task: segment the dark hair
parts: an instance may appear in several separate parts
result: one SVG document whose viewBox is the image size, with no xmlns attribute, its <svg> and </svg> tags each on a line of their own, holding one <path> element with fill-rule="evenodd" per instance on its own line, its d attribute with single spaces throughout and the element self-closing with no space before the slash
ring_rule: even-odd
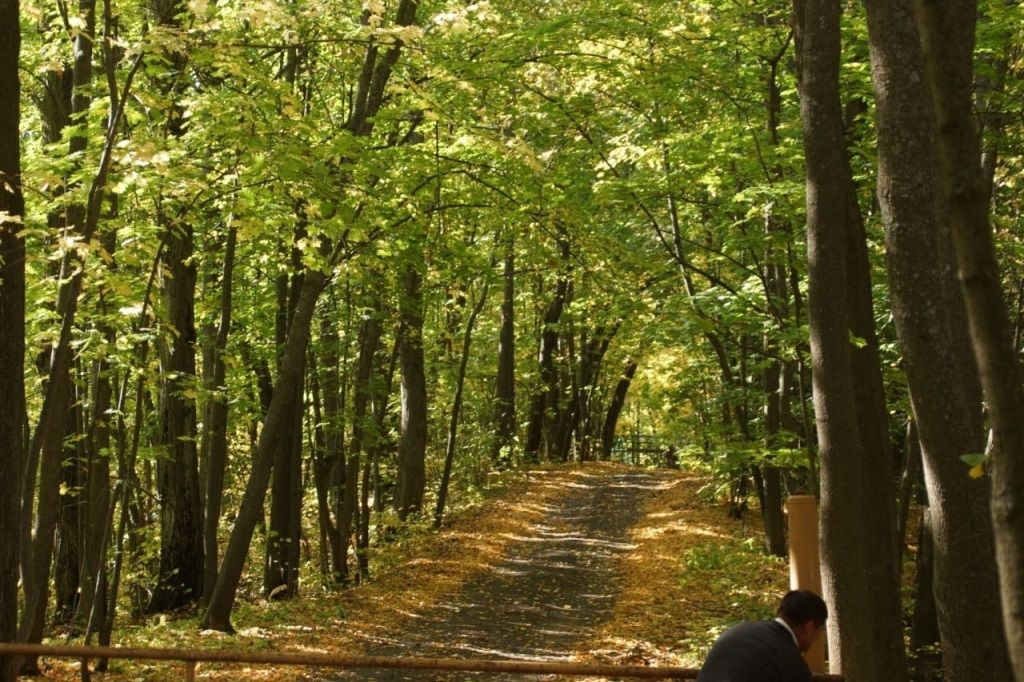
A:
<svg viewBox="0 0 1024 682">
<path fill-rule="evenodd" d="M 827 607 L 823 599 L 813 592 L 806 590 L 792 590 L 785 594 L 778 608 L 778 615 L 794 625 L 801 625 L 812 620 L 818 626 L 824 625 L 828 615 Z"/>
</svg>

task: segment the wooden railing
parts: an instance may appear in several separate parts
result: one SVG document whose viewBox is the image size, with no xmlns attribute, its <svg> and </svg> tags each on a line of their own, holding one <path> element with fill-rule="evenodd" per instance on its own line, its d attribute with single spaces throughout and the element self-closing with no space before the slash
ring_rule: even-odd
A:
<svg viewBox="0 0 1024 682">
<path fill-rule="evenodd" d="M 495 672 L 534 675 L 550 675 L 631 678 L 650 678 L 695 680 L 700 670 L 684 668 L 530 661 L 477 660 L 444 658 L 387 657 L 383 656 L 342 656 L 317 653 L 229 651 L 194 649 L 58 646 L 23 644 L 0 644 L 0 656 L 56 657 L 78 659 L 86 667 L 90 659 L 122 659 L 176 661 L 183 663 L 183 680 L 194 681 L 197 663 L 230 663 L 343 669 L 366 668 L 431 670 L 438 671 Z M 812 678 L 816 681 L 842 682 L 843 676 L 817 674 Z"/>
</svg>

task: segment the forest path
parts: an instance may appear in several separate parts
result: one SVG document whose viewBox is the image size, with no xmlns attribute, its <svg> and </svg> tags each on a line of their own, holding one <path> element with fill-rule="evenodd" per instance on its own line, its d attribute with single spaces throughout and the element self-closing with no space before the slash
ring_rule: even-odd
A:
<svg viewBox="0 0 1024 682">
<path fill-rule="evenodd" d="M 478 659 L 568 661 L 577 647 L 607 619 L 623 581 L 617 572 L 616 559 L 634 548 L 629 543 L 629 530 L 642 518 L 644 503 L 666 485 L 666 474 L 655 471 L 614 469 L 583 470 L 567 485 L 564 493 L 547 503 L 543 516 L 509 544 L 502 559 L 463 585 L 461 591 L 406 616 L 403 629 L 365 644 L 364 655 L 474 658 Z M 407 671 L 364 669 L 325 678 L 336 680 L 364 679 L 385 680 L 468 679 L 472 673 L 455 673 L 448 677 L 434 671 Z M 531 676 L 486 674 L 487 679 L 537 679 Z"/>
</svg>

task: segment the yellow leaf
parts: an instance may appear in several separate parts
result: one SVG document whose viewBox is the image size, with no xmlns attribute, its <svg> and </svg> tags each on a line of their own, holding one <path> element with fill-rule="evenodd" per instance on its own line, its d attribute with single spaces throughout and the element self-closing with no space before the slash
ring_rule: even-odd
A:
<svg viewBox="0 0 1024 682">
<path fill-rule="evenodd" d="M 969 474 L 971 478 L 977 479 L 983 477 L 985 473 L 982 463 L 974 466 L 969 470 Z"/>
</svg>

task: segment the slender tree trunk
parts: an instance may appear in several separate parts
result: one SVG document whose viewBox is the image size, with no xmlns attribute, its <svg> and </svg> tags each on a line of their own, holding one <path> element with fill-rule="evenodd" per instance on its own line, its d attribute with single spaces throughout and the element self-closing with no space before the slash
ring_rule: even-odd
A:
<svg viewBox="0 0 1024 682">
<path fill-rule="evenodd" d="M 999 572 L 1003 621 L 1012 666 L 1017 680 L 1024 682 L 1024 498 L 1024 401 L 1018 357 L 1012 342 L 1012 328 L 1004 301 L 992 230 L 989 223 L 990 187 L 983 167 L 980 140 L 973 108 L 975 27 L 978 19 L 977 0 L 945 0 L 941 2 L 919 0 L 918 7 L 926 64 L 936 110 L 945 189 L 975 359 L 978 366 L 992 430 L 991 464 L 992 484 L 992 515 Z"/>
<path fill-rule="evenodd" d="M 911 678 L 916 682 L 940 682 L 944 677 L 942 673 L 942 657 L 933 584 L 933 575 L 934 546 L 931 517 L 929 509 L 926 505 L 922 510 L 922 515 L 918 536 L 918 548 L 916 564 L 916 573 L 917 577 L 914 588 L 914 604 L 909 629 L 909 646 L 911 654 Z"/>
<path fill-rule="evenodd" d="M 467 321 L 464 333 L 459 367 L 456 380 L 456 385 L 452 405 L 443 470 L 434 517 L 434 526 L 439 528 L 442 522 L 455 452 L 457 432 L 462 405 L 463 391 L 470 350 L 475 322 L 485 303 L 487 298 L 489 286 L 485 283 Z"/>
<path fill-rule="evenodd" d="M 60 501 L 58 511 L 53 575 L 54 589 L 55 622 L 71 625 L 77 611 L 81 584 L 80 566 L 82 547 L 81 508 L 80 501 L 84 499 L 86 490 L 83 467 L 84 458 L 79 438 L 65 443 L 64 455 L 61 467 Z M 81 407 L 83 398 L 77 384 L 66 413 L 64 430 L 69 438 L 84 433 L 81 422 Z"/>
<path fill-rule="evenodd" d="M 343 582 L 348 580 L 347 554 L 350 543 L 357 511 L 360 464 L 362 453 L 369 445 L 376 432 L 370 412 L 370 406 L 374 393 L 374 366 L 382 330 L 380 300 L 376 292 L 370 292 L 367 311 L 360 329 L 359 349 L 354 380 L 352 436 L 342 470 L 343 488 L 339 505 L 339 533 L 344 555 L 339 575 Z"/>
<path fill-rule="evenodd" d="M 897 546 L 896 553 L 899 560 L 899 568 L 902 569 L 902 558 L 906 545 L 907 524 L 915 486 L 918 485 L 921 473 L 921 455 L 916 426 L 911 417 L 907 424 L 905 440 L 905 463 L 900 482 L 898 502 L 897 533 L 896 531 Z"/>
<path fill-rule="evenodd" d="M 420 269 L 424 267 L 421 245 L 416 245 L 403 274 L 400 307 L 401 330 L 400 359 L 402 376 L 401 385 L 401 401 L 402 411 L 398 461 L 398 480 L 395 493 L 394 506 L 402 520 L 421 509 L 425 487 L 425 452 L 427 436 L 427 398 L 424 366 L 423 327 L 422 276 Z"/>
<path fill-rule="evenodd" d="M 867 0 L 868 24 L 878 132 L 879 168 L 878 194 L 884 223 L 893 315 L 901 346 L 922 447 L 924 473 L 930 501 L 934 535 L 934 585 L 946 675 L 951 682 L 984 679 L 1008 679 L 1011 674 L 1003 632 L 989 500 L 989 480 L 966 477 L 961 455 L 983 451 L 980 387 L 967 336 L 963 297 L 954 280 L 952 241 L 942 213 L 938 188 L 933 111 L 923 66 L 920 41 L 909 1 Z"/>
<path fill-rule="evenodd" d="M 630 360 L 615 386 L 606 414 L 601 433 L 601 441 L 602 455 L 605 460 L 610 459 L 619 416 L 623 407 L 632 380 L 638 368 L 637 361 Z"/>
<path fill-rule="evenodd" d="M 851 232 L 857 232 L 856 219 L 850 212 L 853 188 L 845 144 L 839 95 L 840 3 L 835 0 L 798 0 L 794 3 L 801 105 L 807 174 L 808 271 L 813 393 L 821 462 L 821 541 L 823 588 L 830 603 L 829 636 L 831 664 L 851 682 L 906 679 L 895 571 L 881 576 L 870 568 L 873 561 L 887 568 L 893 563 L 892 530 L 874 518 L 868 499 L 877 507 L 891 506 L 891 489 L 871 490 L 863 469 L 874 465 L 865 452 L 873 434 L 864 433 L 856 398 L 855 383 L 874 379 L 854 374 L 857 369 L 849 336 L 857 314 L 852 307 L 854 271 L 860 264 L 850 253 Z M 864 600 L 863 595 L 870 592 L 878 599 Z M 864 526 L 875 532 L 864 538 Z M 877 494 L 890 495 L 877 504 Z"/>
<path fill-rule="evenodd" d="M 534 462 L 539 461 L 545 433 L 550 433 L 550 423 L 557 408 L 557 373 L 555 369 L 555 356 L 557 351 L 559 334 L 558 326 L 568 296 L 570 247 L 568 239 L 563 235 L 558 240 L 559 251 L 564 270 L 556 283 L 554 295 L 546 311 L 542 322 L 541 337 L 538 355 L 540 386 L 531 401 L 530 413 L 525 451 L 528 458 Z M 546 449 L 549 456 L 553 449 L 550 445 Z"/>
<path fill-rule="evenodd" d="M 218 559 L 218 533 L 227 459 L 227 435 L 228 405 L 226 391 L 226 365 L 224 356 L 231 325 L 233 277 L 237 236 L 237 229 L 229 227 L 226 241 L 221 286 L 220 314 L 216 335 L 211 353 L 212 369 L 209 389 L 212 393 L 205 409 L 202 459 L 205 463 L 204 553 L 203 604 L 208 603 L 215 582 Z"/>
<path fill-rule="evenodd" d="M 761 468 L 764 490 L 761 513 L 763 520 L 767 552 L 775 556 L 782 557 L 787 556 L 785 530 L 785 520 L 782 513 L 782 480 L 780 468 L 767 463 Z M 765 396 L 766 396 L 764 422 L 766 445 L 769 451 L 779 448 L 778 434 L 781 427 L 781 364 L 777 361 L 770 361 L 764 372 Z"/>
<path fill-rule="evenodd" d="M 224 555 L 207 611 L 203 620 L 203 627 L 231 633 L 230 615 L 253 533 L 262 512 L 265 495 L 273 467 L 273 457 L 287 431 L 287 425 L 294 415 L 293 397 L 303 378 L 304 359 L 316 302 L 327 281 L 327 275 L 317 271 L 308 271 L 305 277 L 285 346 L 281 367 L 259 441 L 241 505 Z"/>
<path fill-rule="evenodd" d="M 511 454 L 509 450 L 513 447 L 516 433 L 515 388 L 515 331 L 514 308 L 515 284 L 515 260 L 514 241 L 510 236 L 507 240 L 504 267 L 504 295 L 501 311 L 501 324 L 498 351 L 498 365 L 496 385 L 495 410 L 496 435 L 493 447 L 492 459 L 500 469 L 508 468 L 511 464 Z"/>
<path fill-rule="evenodd" d="M 12 642 L 16 640 L 18 611 L 19 532 L 22 522 L 19 496 L 10 492 L 20 490 L 24 445 L 22 438 L 25 415 L 24 369 L 25 343 L 25 258 L 24 239 L 21 233 L 25 207 L 21 187 L 20 146 L 20 80 L 19 76 L 20 30 L 18 0 L 0 0 L 0 90 L 7 94 L 0 99 L 0 405 L 5 406 L 0 412 L 0 480 L 4 480 L 7 494 L 0 496 L 0 642 Z M 16 679 L 13 660 L 0 655 L 0 682 L 12 682 Z"/>
<path fill-rule="evenodd" d="M 303 382 L 299 381 L 291 390 L 289 398 L 292 414 L 274 457 L 270 505 L 270 519 L 264 567 L 263 590 L 265 595 L 278 599 L 297 596 L 298 580 L 301 503 L 301 456 L 302 416 L 304 412 Z M 291 258 L 294 273 L 289 287 L 286 279 L 282 287 L 279 281 L 277 326 L 278 348 L 284 350 L 304 276 L 301 272 L 301 252 L 293 246 Z M 300 222 L 295 234 L 295 243 L 306 237 L 305 222 L 300 213 Z M 305 376 L 304 355 L 302 372 Z"/>
<path fill-rule="evenodd" d="M 337 524 L 340 513 L 332 519 L 331 508 L 332 478 L 337 478 L 343 465 L 343 406 L 341 400 L 338 347 L 339 339 L 334 320 L 328 311 L 322 316 L 320 341 L 322 348 L 323 364 L 313 376 L 320 378 L 323 410 L 317 419 L 322 442 L 316 463 L 317 472 L 318 512 L 323 534 L 330 552 L 330 575 L 333 583 L 340 584 L 343 580 L 346 548 L 342 541 Z M 336 488 L 333 493 L 340 497 L 341 491 Z"/>
</svg>

